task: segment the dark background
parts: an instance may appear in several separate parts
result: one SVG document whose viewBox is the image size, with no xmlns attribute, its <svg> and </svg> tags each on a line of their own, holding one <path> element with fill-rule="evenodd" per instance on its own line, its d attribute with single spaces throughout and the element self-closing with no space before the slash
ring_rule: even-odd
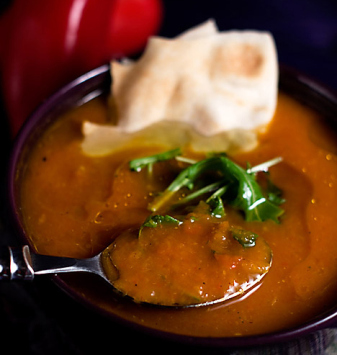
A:
<svg viewBox="0 0 337 355">
<path fill-rule="evenodd" d="M 334 347 L 334 330 L 313 334 L 306 338 L 277 346 L 243 350 L 233 349 L 217 349 L 197 348 L 192 345 L 178 344 L 152 337 L 108 320 L 77 303 L 60 290 L 46 277 L 39 277 L 31 284 L 11 283 L 0 283 L 0 326 L 1 354 L 17 353 L 36 354 L 89 354 L 137 352 L 144 351 L 148 353 L 171 352 L 205 354 L 241 354 L 245 353 L 272 354 L 324 354 L 327 346 Z M 279 61 L 311 76 L 334 90 L 337 90 L 337 2 L 333 0 L 294 0 L 290 1 L 272 0 L 257 1 L 241 0 L 231 1 L 221 0 L 165 0 L 165 16 L 160 35 L 171 37 L 210 18 L 214 18 L 220 30 L 235 29 L 254 29 L 271 31 L 274 36 L 278 50 Z M 0 244 L 17 244 L 7 224 L 7 206 L 4 198 L 6 190 L 4 183 L 5 167 L 2 172 L 2 197 L 0 227 Z M 11 145 L 4 111 L 1 115 L 0 137 L 2 145 L 0 157 L 2 166 L 6 164 Z"/>
<path fill-rule="evenodd" d="M 337 89 L 337 70 L 336 66 L 337 50 L 337 2 L 333 0 L 262 0 L 258 1 L 244 0 L 207 0 L 203 1 L 193 0 L 166 0 L 166 19 L 162 27 L 162 34 L 169 37 L 174 36 L 188 28 L 200 23 L 209 18 L 214 18 L 220 30 L 241 29 L 253 29 L 270 31 L 274 37 L 278 51 L 279 61 L 303 71 L 326 84 Z"/>
</svg>

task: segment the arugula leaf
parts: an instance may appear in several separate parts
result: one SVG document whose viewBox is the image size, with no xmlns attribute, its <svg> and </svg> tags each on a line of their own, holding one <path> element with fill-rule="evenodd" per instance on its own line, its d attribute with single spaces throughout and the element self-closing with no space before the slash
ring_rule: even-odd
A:
<svg viewBox="0 0 337 355">
<path fill-rule="evenodd" d="M 283 210 L 265 197 L 264 196 L 260 187 L 254 176 L 227 158 L 222 158 L 225 159 L 224 165 L 226 171 L 236 178 L 237 184 L 238 184 L 236 196 L 233 200 L 229 202 L 231 205 L 241 210 L 245 213 L 245 217 L 247 221 L 264 221 L 268 219 L 271 219 L 277 222 L 279 217 L 283 214 Z"/>
<path fill-rule="evenodd" d="M 226 202 L 244 212 L 246 221 L 262 221 L 271 219 L 277 222 L 279 217 L 283 214 L 283 210 L 277 205 L 270 201 L 264 196 L 258 183 L 255 179 L 255 175 L 248 172 L 225 156 L 212 156 L 189 166 L 180 173 L 161 195 L 154 199 L 152 203 L 149 205 L 149 209 L 154 212 L 167 205 L 176 192 L 185 187 L 189 189 L 193 189 L 196 181 L 202 174 L 211 172 L 219 176 L 220 180 L 224 181 L 224 186 L 227 186 L 228 193 L 226 197 Z"/>
<path fill-rule="evenodd" d="M 206 202 L 211 208 L 211 215 L 220 218 L 225 216 L 225 210 L 222 198 L 221 197 L 227 190 L 228 189 L 228 185 L 226 185 L 221 187 L 206 200 Z"/>
<path fill-rule="evenodd" d="M 167 215 L 150 215 L 145 221 L 140 228 L 138 234 L 138 238 L 140 238 L 142 232 L 144 227 L 154 228 L 158 227 L 159 225 L 168 224 L 181 225 L 183 222 L 171 216 Z"/>
<path fill-rule="evenodd" d="M 253 247 L 256 245 L 256 240 L 258 237 L 258 235 L 252 232 L 248 231 L 244 229 L 238 228 L 231 228 L 230 230 L 234 239 L 238 241 L 244 248 Z"/>
<path fill-rule="evenodd" d="M 268 199 L 272 202 L 277 205 L 280 205 L 285 202 L 285 200 L 282 196 L 282 190 L 277 187 L 270 179 L 268 176 L 267 187 L 267 189 Z"/>
<path fill-rule="evenodd" d="M 157 227 L 161 224 L 165 224 L 166 223 L 179 225 L 183 223 L 179 220 L 171 216 L 167 215 L 151 215 L 153 216 L 149 216 L 143 224 L 143 227 L 149 227 L 153 228 Z"/>
<path fill-rule="evenodd" d="M 146 157 L 135 159 L 129 162 L 129 166 L 131 170 L 136 171 L 140 171 L 145 167 L 161 161 L 169 160 L 176 157 L 177 156 L 182 154 L 181 150 L 182 149 L 178 148 L 176 149 L 161 153 Z"/>
<path fill-rule="evenodd" d="M 211 208 L 211 215 L 216 217 L 219 218 L 225 216 L 225 210 L 223 202 L 220 196 L 215 195 L 215 196 L 212 195 L 206 202 L 208 203 Z"/>
<path fill-rule="evenodd" d="M 205 186 L 193 192 L 182 198 L 176 203 L 171 207 L 174 209 L 180 206 L 185 205 L 202 196 L 215 191 L 215 192 L 219 191 L 219 188 L 223 185 L 223 181 L 218 181 L 211 184 Z"/>
<path fill-rule="evenodd" d="M 269 168 L 277 164 L 282 161 L 282 159 L 281 157 L 277 157 L 275 158 L 270 160 L 263 163 L 257 165 L 253 167 L 248 167 L 246 171 L 247 171 L 247 173 L 267 172 L 268 172 Z"/>
<path fill-rule="evenodd" d="M 206 171 L 215 171 L 218 165 L 217 158 L 208 158 L 210 159 L 205 159 L 195 163 L 196 164 L 191 165 L 182 171 L 180 173 L 166 189 L 161 195 L 154 199 L 152 203 L 149 205 L 149 209 L 154 212 L 158 210 L 169 202 L 174 195 L 179 190 L 184 187 L 188 188 L 189 190 L 193 189 L 195 181 L 199 178 L 200 175 Z"/>
</svg>

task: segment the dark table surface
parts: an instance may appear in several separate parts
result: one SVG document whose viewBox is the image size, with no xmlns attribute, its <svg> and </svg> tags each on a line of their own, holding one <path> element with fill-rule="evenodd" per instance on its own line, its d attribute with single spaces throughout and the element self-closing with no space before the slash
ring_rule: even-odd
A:
<svg viewBox="0 0 337 355">
<path fill-rule="evenodd" d="M 127 353 L 144 351 L 151 354 L 163 351 L 184 353 L 187 351 L 199 354 L 337 354 L 337 331 L 333 328 L 314 333 L 303 339 L 297 339 L 290 343 L 251 349 L 211 349 L 176 343 L 152 337 L 109 320 L 76 302 L 62 291 L 47 277 L 39 277 L 32 283 L 0 283 L 0 354 L 17 354 L 23 352 L 27 354 L 76 354 Z M 254 29 L 270 31 L 274 36 L 278 50 L 279 61 L 306 73 L 329 87 L 333 90 L 337 90 L 337 2 L 332 0 L 263 0 L 259 1 L 243 0 L 165 0 L 165 17 L 160 35 L 171 37 L 210 18 L 214 18 L 220 30 L 235 29 Z M 7 221 L 8 210 L 5 202 L 5 169 L 4 167 L 1 176 L 0 245 L 13 244 L 18 243 Z M 1 166 L 5 166 L 10 152 L 11 143 L 5 118 L 5 113 L 1 112 L 0 138 L 3 146 L 0 152 Z"/>
</svg>

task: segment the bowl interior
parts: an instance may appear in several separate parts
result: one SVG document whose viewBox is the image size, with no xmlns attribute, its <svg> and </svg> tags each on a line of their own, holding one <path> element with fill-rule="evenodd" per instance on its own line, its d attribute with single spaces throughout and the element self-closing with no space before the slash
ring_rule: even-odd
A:
<svg viewBox="0 0 337 355">
<path fill-rule="evenodd" d="M 16 140 L 10 162 L 9 173 L 9 196 L 10 206 L 13 213 L 14 225 L 24 243 L 30 243 L 25 232 L 20 215 L 20 206 L 18 200 L 18 189 L 21 175 L 24 170 L 24 163 L 30 147 L 45 128 L 57 119 L 61 113 L 75 106 L 80 105 L 97 96 L 109 93 L 111 80 L 108 65 L 99 68 L 77 79 L 55 94 L 33 113 L 20 132 Z M 139 310 L 140 306 L 119 298 L 108 285 L 95 276 L 89 275 L 69 275 L 53 276 L 54 280 L 60 288 L 77 300 L 101 313 L 118 321 L 135 326 L 144 331 L 166 338 L 187 342 L 191 342 L 191 337 L 167 333 L 142 326 L 140 322 L 135 322 L 133 315 L 135 310 Z M 286 67 L 280 67 L 280 89 L 291 96 L 321 113 L 329 125 L 336 129 L 337 107 L 337 98 L 332 92 L 308 77 Z M 192 340 L 194 344 L 225 346 L 259 345 L 293 339 L 299 336 L 333 324 L 337 319 L 337 304 L 334 308 L 303 325 L 289 330 L 271 334 L 238 338 L 197 338 Z M 151 314 L 159 310 L 150 308 L 145 311 Z"/>
</svg>

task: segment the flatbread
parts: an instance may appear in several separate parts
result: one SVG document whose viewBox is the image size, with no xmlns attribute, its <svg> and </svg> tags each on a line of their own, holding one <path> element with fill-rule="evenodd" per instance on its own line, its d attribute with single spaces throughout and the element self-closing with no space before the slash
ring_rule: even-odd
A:
<svg viewBox="0 0 337 355">
<path fill-rule="evenodd" d="M 277 99 L 278 69 L 276 49 L 273 38 L 270 33 L 254 31 L 235 31 L 219 32 L 214 21 L 210 20 L 203 24 L 187 31 L 173 39 L 158 37 L 151 37 L 142 56 L 138 61 L 118 62 L 113 60 L 111 64 L 112 84 L 112 92 L 117 108 L 117 126 L 111 129 L 116 131 L 114 135 L 123 134 L 127 137 L 164 121 L 170 122 L 172 127 L 181 124 L 188 125 L 190 130 L 194 131 L 193 140 L 200 135 L 202 141 L 207 141 L 206 137 L 212 137 L 224 134 L 225 139 L 237 138 L 237 132 L 242 134 L 242 149 L 252 149 L 252 131 L 256 135 L 268 125 L 274 115 Z M 85 123 L 83 132 L 85 136 L 83 148 L 89 154 L 95 142 L 103 146 L 103 141 L 96 138 L 88 143 L 94 128 Z M 105 147 L 104 152 L 114 149 Z M 114 143 L 106 143 L 112 147 Z M 234 130 L 236 134 L 229 134 Z M 116 139 L 111 136 L 110 141 Z M 95 134 L 97 138 L 97 128 Z M 248 141 L 245 136 L 249 136 Z M 232 145 L 227 143 L 227 147 Z"/>
</svg>

